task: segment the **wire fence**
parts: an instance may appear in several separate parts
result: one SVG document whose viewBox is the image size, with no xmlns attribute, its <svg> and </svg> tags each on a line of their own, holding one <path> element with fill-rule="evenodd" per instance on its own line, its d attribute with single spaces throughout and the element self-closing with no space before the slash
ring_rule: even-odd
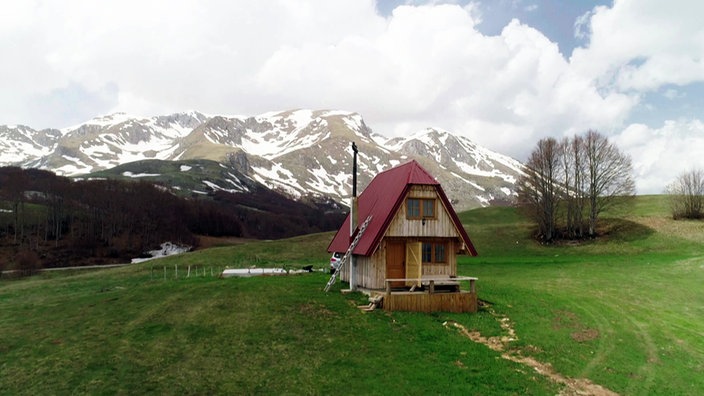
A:
<svg viewBox="0 0 704 396">
<path fill-rule="evenodd" d="M 168 280 L 195 278 L 216 278 L 221 276 L 225 268 L 217 266 L 197 265 L 162 265 L 152 264 L 150 268 L 150 279 L 155 280 L 159 279 Z"/>
</svg>

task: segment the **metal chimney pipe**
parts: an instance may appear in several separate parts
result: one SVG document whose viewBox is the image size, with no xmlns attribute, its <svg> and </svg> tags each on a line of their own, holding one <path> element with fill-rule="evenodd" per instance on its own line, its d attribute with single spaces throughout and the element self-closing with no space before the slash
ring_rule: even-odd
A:
<svg viewBox="0 0 704 396">
<path fill-rule="evenodd" d="M 355 143 L 356 142 L 352 142 L 353 158 L 353 177 L 352 196 L 355 197 L 357 196 L 357 161 L 358 149 Z"/>
<path fill-rule="evenodd" d="M 358 224 L 357 181 L 357 161 L 358 149 L 354 141 L 352 142 L 353 158 L 353 168 L 352 195 L 350 211 L 350 243 L 352 242 L 354 233 Z M 357 291 L 357 267 L 356 258 L 353 253 L 350 258 L 350 278 L 349 276 L 350 284 L 350 291 Z"/>
</svg>

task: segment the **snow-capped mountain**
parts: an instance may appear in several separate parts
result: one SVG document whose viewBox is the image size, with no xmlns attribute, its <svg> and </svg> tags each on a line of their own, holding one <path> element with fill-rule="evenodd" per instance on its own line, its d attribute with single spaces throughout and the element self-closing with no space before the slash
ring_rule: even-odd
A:
<svg viewBox="0 0 704 396">
<path fill-rule="evenodd" d="M 411 159 L 416 159 L 437 178 L 456 207 L 460 210 L 489 204 L 493 201 L 510 201 L 515 195 L 514 182 L 522 170 L 522 166 L 518 161 L 478 146 L 469 139 L 439 129 L 426 129 L 408 137 L 388 139 L 373 132 L 356 112 L 315 110 L 296 110 L 267 113 L 256 116 L 210 116 L 196 112 L 182 113 L 147 118 L 131 117 L 121 113 L 97 118 L 80 125 L 59 130 L 49 129 L 39 131 L 23 126 L 0 126 L 0 165 L 15 165 L 48 169 L 60 174 L 72 176 L 103 170 L 134 161 L 149 159 L 174 160 L 207 159 L 224 163 L 259 183 L 297 198 L 312 196 L 326 196 L 341 202 L 351 194 L 351 141 L 359 146 L 359 191 L 363 189 L 377 173 Z"/>
</svg>

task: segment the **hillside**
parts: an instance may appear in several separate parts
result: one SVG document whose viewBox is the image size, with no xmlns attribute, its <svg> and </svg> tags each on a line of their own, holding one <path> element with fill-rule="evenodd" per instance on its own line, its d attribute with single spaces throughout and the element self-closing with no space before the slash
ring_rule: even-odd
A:
<svg viewBox="0 0 704 396">
<path fill-rule="evenodd" d="M 518 354 L 549 365 L 553 371 L 571 379 L 587 379 L 620 394 L 698 394 L 704 391 L 701 363 L 704 359 L 704 298 L 699 290 L 704 278 L 701 245 L 704 240 L 704 222 L 668 220 L 662 197 L 637 197 L 631 215 L 610 213 L 605 238 L 576 245 L 539 245 L 529 238 L 530 228 L 512 208 L 484 208 L 459 214 L 480 254 L 475 258 L 460 258 L 460 274 L 478 276 L 479 296 L 488 304 L 476 314 L 361 313 L 355 307 L 364 297 L 339 294 L 339 285 L 330 293 L 322 293 L 327 274 L 316 273 L 285 277 L 219 279 L 209 275 L 226 266 L 235 267 L 282 265 L 294 269 L 310 263 L 324 269 L 328 258 L 325 248 L 333 234 L 325 233 L 285 240 L 216 248 L 123 268 L 89 272 L 51 273 L 21 281 L 0 280 L 0 308 L 5 314 L 0 322 L 0 364 L 3 369 L 2 393 L 41 393 L 47 389 L 57 393 L 249 393 L 328 394 L 344 391 L 353 394 L 387 394 L 389 389 L 413 389 L 416 393 L 468 394 L 566 394 L 563 385 L 546 378 L 528 366 L 501 358 L 503 354 L 466 338 L 461 332 L 442 325 L 449 320 L 489 337 L 508 337 L 507 326 L 515 331 L 515 338 L 502 341 L 509 354 Z"/>
<path fill-rule="evenodd" d="M 37 130 L 24 126 L 0 126 L 0 164 L 44 169 L 68 176 L 85 175 L 141 160 L 209 160 L 222 163 L 269 188 L 297 199 L 330 199 L 343 203 L 351 194 L 351 143 L 356 142 L 360 150 L 359 167 L 359 186 L 362 190 L 377 173 L 411 159 L 417 160 L 439 180 L 456 207 L 464 209 L 511 201 L 515 196 L 514 184 L 523 167 L 518 161 L 479 146 L 464 136 L 435 128 L 419 131 L 411 136 L 390 139 L 374 132 L 356 112 L 302 109 L 249 116 L 206 115 L 196 112 L 150 117 L 133 117 L 120 113 L 96 118 L 82 124 L 60 130 L 55 129 Z"/>
<path fill-rule="evenodd" d="M 45 171 L 12 167 L 0 167 L 0 268 L 32 271 L 37 268 L 109 264 L 129 261 L 159 247 L 165 241 L 197 248 L 204 237 L 225 237 L 275 239 L 336 229 L 346 216 L 334 201 L 296 201 L 274 191 L 222 164 L 207 160 L 173 161 L 148 160 L 126 164 L 84 179 L 73 180 Z"/>
</svg>

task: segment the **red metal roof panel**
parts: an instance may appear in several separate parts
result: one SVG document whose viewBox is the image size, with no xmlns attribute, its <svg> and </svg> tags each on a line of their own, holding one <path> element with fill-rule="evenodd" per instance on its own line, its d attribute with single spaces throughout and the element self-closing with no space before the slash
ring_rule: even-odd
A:
<svg viewBox="0 0 704 396">
<path fill-rule="evenodd" d="M 373 216 L 364 234 L 353 251 L 354 254 L 369 256 L 374 252 L 395 214 L 398 210 L 411 185 L 434 185 L 448 210 L 451 217 L 472 255 L 476 255 L 477 253 L 440 185 L 438 181 L 414 160 L 408 162 L 378 174 L 371 182 L 358 198 L 358 226 L 369 216 Z M 350 218 L 349 214 L 328 247 L 328 252 L 345 252 L 350 246 Z"/>
</svg>

